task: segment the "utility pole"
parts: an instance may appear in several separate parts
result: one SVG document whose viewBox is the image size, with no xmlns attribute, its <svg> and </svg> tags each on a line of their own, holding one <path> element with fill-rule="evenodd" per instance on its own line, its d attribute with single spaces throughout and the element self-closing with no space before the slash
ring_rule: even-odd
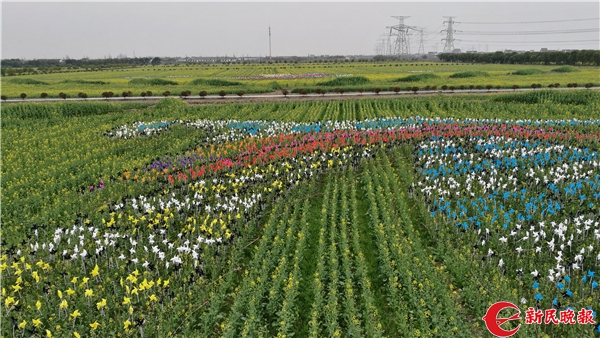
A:
<svg viewBox="0 0 600 338">
<path fill-rule="evenodd" d="M 446 32 L 446 38 L 445 38 L 441 40 L 446 42 L 445 43 L 443 51 L 445 53 L 451 53 L 454 49 L 454 43 L 455 39 L 454 39 L 453 35 L 455 31 L 453 28 L 453 23 L 455 23 L 453 20 L 454 16 L 444 16 L 449 19 L 447 20 L 449 21 L 444 21 L 444 24 L 448 23 L 448 26 L 446 30 L 442 30 L 441 32 Z"/>
<path fill-rule="evenodd" d="M 269 61 L 271 61 L 271 29 L 269 24 Z"/>
</svg>

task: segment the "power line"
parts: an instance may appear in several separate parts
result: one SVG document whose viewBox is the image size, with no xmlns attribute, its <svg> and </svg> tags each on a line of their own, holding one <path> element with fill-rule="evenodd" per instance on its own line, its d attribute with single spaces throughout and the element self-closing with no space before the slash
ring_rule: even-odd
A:
<svg viewBox="0 0 600 338">
<path fill-rule="evenodd" d="M 597 40 L 574 40 L 552 41 L 528 41 L 530 42 L 522 41 L 500 41 L 478 40 L 462 40 L 462 42 L 470 42 L 489 43 L 498 43 L 515 44 L 519 43 L 520 44 L 541 43 L 561 43 L 582 42 L 596 42 L 599 40 L 595 39 Z"/>
<path fill-rule="evenodd" d="M 560 30 L 550 31 L 511 31 L 505 32 L 483 31 L 455 31 L 462 35 L 526 35 L 549 34 L 562 34 L 577 33 L 596 32 L 600 31 L 600 29 L 596 28 L 589 28 L 585 29 Z"/>
<path fill-rule="evenodd" d="M 524 24 L 545 23 L 551 23 L 562 22 L 583 21 L 600 20 L 600 18 L 590 18 L 586 19 L 575 19 L 561 20 L 541 21 L 519 22 L 459 22 L 462 24 Z"/>
</svg>

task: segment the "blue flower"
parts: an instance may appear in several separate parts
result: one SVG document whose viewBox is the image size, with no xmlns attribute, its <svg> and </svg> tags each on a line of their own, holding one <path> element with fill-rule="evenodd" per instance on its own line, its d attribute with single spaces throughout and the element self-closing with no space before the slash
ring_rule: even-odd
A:
<svg viewBox="0 0 600 338">
<path fill-rule="evenodd" d="M 571 281 L 570 277 L 568 275 L 566 276 L 565 277 L 565 281 L 568 283 L 572 282 Z"/>
<path fill-rule="evenodd" d="M 598 287 L 598 284 L 595 280 L 593 283 L 592 281 L 592 289 L 596 289 L 594 288 Z"/>
<path fill-rule="evenodd" d="M 539 288 L 539 283 L 538 282 L 534 282 L 532 286 L 532 288 L 536 289 Z"/>
<path fill-rule="evenodd" d="M 542 297 L 541 293 L 538 292 L 535 297 L 536 300 L 539 301 L 543 299 L 543 295 Z"/>
</svg>

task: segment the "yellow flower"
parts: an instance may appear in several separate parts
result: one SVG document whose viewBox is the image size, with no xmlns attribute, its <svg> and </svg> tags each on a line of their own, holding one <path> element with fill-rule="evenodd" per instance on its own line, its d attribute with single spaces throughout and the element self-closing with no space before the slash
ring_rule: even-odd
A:
<svg viewBox="0 0 600 338">
<path fill-rule="evenodd" d="M 63 309 L 68 308 L 68 304 L 66 300 L 64 300 L 60 303 L 59 308 L 59 309 Z"/>
<path fill-rule="evenodd" d="M 17 284 L 17 285 L 10 286 L 13 288 L 14 292 L 17 292 L 21 289 L 23 288 L 21 286 Z"/>
<path fill-rule="evenodd" d="M 99 327 L 97 326 L 101 326 L 100 325 L 96 320 L 94 323 L 89 324 L 92 329 L 92 331 L 93 331 Z"/>
<path fill-rule="evenodd" d="M 15 300 L 14 298 L 9 296 L 5 300 L 5 307 L 7 307 L 7 308 L 13 303 L 15 303 L 16 306 Z"/>
<path fill-rule="evenodd" d="M 72 284 L 73 282 L 73 284 L 77 283 L 78 277 L 73 277 L 71 281 Z"/>
<path fill-rule="evenodd" d="M 81 316 L 81 314 L 77 309 L 72 313 L 69 315 L 75 319 L 80 316 Z"/>
<path fill-rule="evenodd" d="M 88 277 L 83 277 L 82 280 L 82 284 L 81 282 L 80 287 L 83 287 L 81 286 L 86 285 L 89 279 Z"/>
<path fill-rule="evenodd" d="M 133 307 L 131 306 L 130 305 L 128 310 L 129 314 L 132 314 L 133 312 Z"/>
<path fill-rule="evenodd" d="M 127 297 L 124 297 L 124 300 L 122 304 L 125 305 L 130 304 L 130 301 L 131 299 Z"/>
<path fill-rule="evenodd" d="M 68 295 L 69 296 L 70 296 L 75 293 L 75 291 L 69 288 L 69 289 L 66 290 L 66 291 Z"/>
<path fill-rule="evenodd" d="M 57 292 L 57 293 L 60 299 L 61 298 L 62 300 L 62 293 L 59 289 Z"/>
<path fill-rule="evenodd" d="M 46 332 L 47 338 L 51 338 L 52 336 L 51 332 L 48 330 L 46 330 Z"/>
<path fill-rule="evenodd" d="M 157 301 L 157 296 L 156 298 L 155 294 L 153 294 L 149 296 L 150 301 Z"/>
<path fill-rule="evenodd" d="M 27 322 L 28 321 L 24 320 L 17 326 L 21 329 L 24 329 L 27 323 Z"/>
<path fill-rule="evenodd" d="M 97 264 L 96 264 L 94 268 L 91 272 L 92 277 L 96 277 L 99 273 L 99 268 Z"/>
<path fill-rule="evenodd" d="M 79 338 L 81 338 L 80 334 L 76 332 L 73 332 L 74 337 Z"/>
<path fill-rule="evenodd" d="M 99 311 L 100 309 L 105 307 L 106 305 L 106 299 L 102 299 L 102 301 L 101 301 L 97 303 L 96 302 L 97 308 Z"/>
<path fill-rule="evenodd" d="M 36 283 L 39 282 L 40 278 L 37 271 L 33 271 L 32 273 L 32 277 L 35 279 Z"/>
<path fill-rule="evenodd" d="M 87 297 L 92 297 L 93 295 L 93 290 L 91 289 L 86 289 L 84 293 L 84 296 Z"/>
<path fill-rule="evenodd" d="M 35 305 L 38 310 L 40 310 L 41 306 L 41 303 L 38 299 Z"/>
<path fill-rule="evenodd" d="M 127 330 L 131 324 L 132 323 L 128 320 L 127 319 L 124 323 L 124 328 Z"/>
<path fill-rule="evenodd" d="M 40 319 L 39 318 L 37 319 L 32 320 L 33 325 L 37 328 L 39 328 L 40 327 L 42 323 Z"/>
<path fill-rule="evenodd" d="M 164 280 L 163 283 L 163 288 L 166 288 L 168 285 L 169 284 L 169 280 Z"/>
</svg>

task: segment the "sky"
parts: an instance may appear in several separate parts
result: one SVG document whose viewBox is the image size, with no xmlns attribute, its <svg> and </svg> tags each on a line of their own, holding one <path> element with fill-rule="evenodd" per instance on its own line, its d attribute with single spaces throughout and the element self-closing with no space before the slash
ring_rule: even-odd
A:
<svg viewBox="0 0 600 338">
<path fill-rule="evenodd" d="M 415 28 L 425 27 L 424 44 L 425 52 L 443 52 L 446 33 L 445 16 L 453 16 L 455 33 L 454 48 L 491 52 L 504 49 L 538 51 L 544 47 L 552 50 L 575 49 L 600 49 L 600 1 L 562 2 L 500 2 L 482 1 L 460 2 L 273 2 L 52 2 L 5 2 L 1 4 L 2 28 L 2 59 L 18 58 L 29 59 L 58 58 L 101 58 L 123 54 L 129 57 L 164 56 L 269 56 L 269 26 L 271 30 L 271 56 L 342 55 L 374 55 L 378 45 L 387 40 L 391 26 L 398 25 L 399 21 L 391 16 L 409 16 L 404 23 Z M 418 52 L 420 36 L 415 30 L 409 30 L 410 52 Z"/>
</svg>

